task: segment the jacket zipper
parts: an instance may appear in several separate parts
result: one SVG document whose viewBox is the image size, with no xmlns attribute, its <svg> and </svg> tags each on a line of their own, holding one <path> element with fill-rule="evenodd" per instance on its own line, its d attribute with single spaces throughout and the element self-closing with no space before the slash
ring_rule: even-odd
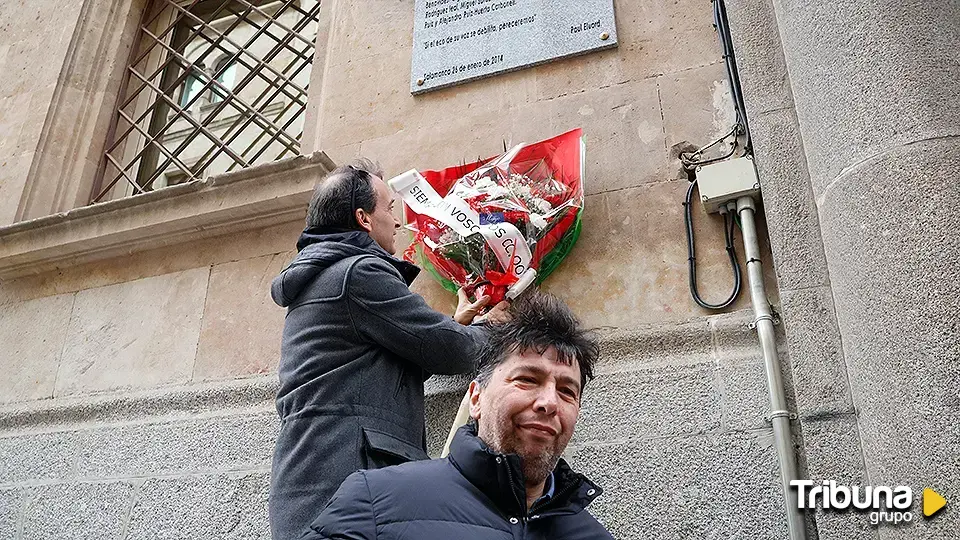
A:
<svg viewBox="0 0 960 540">
<path fill-rule="evenodd" d="M 522 512 L 519 520 L 525 524 L 529 521 L 529 515 L 535 514 L 534 510 L 541 508 L 547 505 L 552 501 L 566 496 L 574 490 L 578 486 L 578 482 L 575 481 L 569 484 L 545 502 L 535 504 L 527 511 L 526 505 L 520 501 L 514 489 L 512 471 L 506 457 L 502 453 L 499 457 L 502 463 L 506 468 L 510 490 Z"/>
<path fill-rule="evenodd" d="M 543 502 L 534 504 L 529 510 L 529 514 L 536 514 L 535 510 L 544 507 L 554 500 L 567 496 L 571 492 L 578 486 L 578 482 L 572 482 L 552 497 Z M 527 519 L 526 517 L 523 519 Z"/>
<path fill-rule="evenodd" d="M 517 496 L 516 492 L 514 488 L 514 482 L 511 468 L 507 459 L 505 455 L 501 455 L 500 458 L 507 471 L 508 481 L 510 486 L 510 490 L 519 506 L 522 512 L 521 517 L 524 521 L 526 518 L 526 505 L 521 502 Z"/>
</svg>

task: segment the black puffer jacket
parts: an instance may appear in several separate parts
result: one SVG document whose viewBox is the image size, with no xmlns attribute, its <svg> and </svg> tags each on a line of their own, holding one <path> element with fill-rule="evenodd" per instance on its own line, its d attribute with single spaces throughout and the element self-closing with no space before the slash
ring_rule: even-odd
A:
<svg viewBox="0 0 960 540">
<path fill-rule="evenodd" d="M 472 371 L 483 332 L 480 327 L 465 327 L 431 308 L 407 287 L 420 270 L 386 253 L 364 231 L 306 233 L 301 239 L 299 256 L 273 281 L 272 296 L 277 303 L 288 308 L 283 332 L 277 405 L 281 423 L 274 455 L 269 504 L 271 529 L 274 540 L 297 539 L 350 472 L 428 458 L 425 449 L 424 403 L 423 381 L 432 374 L 452 374 Z"/>
<path fill-rule="evenodd" d="M 561 460 L 554 472 L 556 482 L 554 496 L 545 502 L 538 502 L 527 513 L 525 491 L 519 456 L 493 453 L 476 436 L 476 430 L 470 425 L 461 428 L 455 436 L 449 457 L 441 460 L 421 461 L 374 471 L 361 471 L 350 475 L 304 536 L 302 540 L 380 540 L 539 539 L 562 540 L 611 539 L 610 535 L 585 508 L 602 491 L 582 475 L 574 472 Z"/>
</svg>

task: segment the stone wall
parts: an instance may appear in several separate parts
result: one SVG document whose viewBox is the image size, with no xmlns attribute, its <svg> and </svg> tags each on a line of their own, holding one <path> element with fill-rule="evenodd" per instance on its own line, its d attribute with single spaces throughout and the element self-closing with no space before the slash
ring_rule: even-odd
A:
<svg viewBox="0 0 960 540">
<path fill-rule="evenodd" d="M 4 538 L 263 538 L 269 536 L 265 510 L 271 453 L 278 422 L 271 402 L 277 385 L 273 375 L 218 382 L 201 382 L 196 363 L 193 384 L 9 404 L 0 413 L 0 459 L 5 465 L 0 475 L 0 531 Z M 699 318 L 670 328 L 651 327 L 605 332 L 598 375 L 585 394 L 581 424 L 567 453 L 572 462 L 608 490 L 593 510 L 619 538 L 783 537 L 785 533 L 771 433 L 764 418 L 766 397 L 762 367 L 745 315 L 733 314 Z M 462 379 L 442 378 L 429 381 L 429 447 L 434 456 L 441 446 L 462 391 Z M 196 270 L 135 282 L 124 288 L 155 287 L 195 280 Z"/>
<path fill-rule="evenodd" d="M 1 2 L 0 8 L 0 34 L 4 35 L 0 49 L 0 69 L 4 74 L 0 86 L 0 132 L 4 142 L 0 150 L 0 223 L 6 224 L 14 222 L 26 180 L 57 84 L 58 78 L 69 48 L 73 32 L 77 24 L 83 2 L 76 0 L 65 2 L 38 2 L 27 5 L 23 2 Z M 38 61 L 41 50 L 47 61 Z"/>
<path fill-rule="evenodd" d="M 709 6 L 697 1 L 616 2 L 618 48 L 564 60 L 416 96 L 408 93 L 413 15 L 412 2 L 375 1 L 359 4 L 339 0 L 325 4 L 329 37 L 325 71 L 313 75 L 322 97 L 311 147 L 308 132 L 305 149 L 322 149 L 338 162 L 362 155 L 380 160 L 387 170 L 399 172 L 412 168 L 435 169 L 500 153 L 505 144 L 542 140 L 576 127 L 583 127 L 588 151 L 584 233 L 575 252 L 547 283 L 547 289 L 566 298 L 591 325 L 620 327 L 682 320 L 705 314 L 689 300 L 681 203 L 688 183 L 676 155 L 681 144 L 705 144 L 731 128 L 735 116 Z M 728 292 L 731 280 L 718 216 L 698 216 L 702 288 L 717 299 Z M 417 288 L 434 304 L 452 309 L 452 297 L 425 279 Z M 735 308 L 749 307 L 745 297 Z"/>
<path fill-rule="evenodd" d="M 0 47 L 0 67 L 5 75 L 0 86 L 0 123 L 3 145 L 0 149 L 0 225 L 40 217 L 86 204 L 107 135 L 116 99 L 129 57 L 129 49 L 147 0 L 69 0 L 61 2 L 31 2 L 10 0 L 0 3 L 3 43 Z"/>
<path fill-rule="evenodd" d="M 788 296 L 794 305 L 827 311 L 834 309 L 841 339 L 833 345 L 845 359 L 857 422 L 823 431 L 842 432 L 841 440 L 859 436 L 868 483 L 933 487 L 951 501 L 960 496 L 960 463 L 953 456 L 958 455 L 960 408 L 957 389 L 960 342 L 955 316 L 960 283 L 954 270 L 960 260 L 957 213 L 947 210 L 960 192 L 953 180 L 960 168 L 956 150 L 960 144 L 960 102 L 953 98 L 960 89 L 960 70 L 955 52 L 960 46 L 960 28 L 947 22 L 960 19 L 960 2 L 924 2 L 913 4 L 885 1 L 866 5 L 846 0 L 827 7 L 789 0 L 775 0 L 774 5 L 796 109 L 795 140 L 803 143 L 813 196 L 819 215 L 832 299 L 821 287 L 784 296 L 785 312 Z M 912 527 L 880 527 L 879 538 L 955 538 L 960 528 L 960 513 L 944 513 L 932 520 L 922 519 Z"/>
<path fill-rule="evenodd" d="M 867 483 L 849 377 L 833 302 L 833 291 L 825 258 L 818 212 L 807 165 L 807 158 L 796 115 L 790 75 L 784 56 L 772 0 L 755 2 L 730 2 L 728 6 L 757 163 L 761 179 L 771 247 L 775 261 L 786 340 L 792 358 L 791 369 L 795 385 L 796 410 L 802 430 L 802 467 L 809 479 L 832 479 L 852 485 L 863 485 Z M 817 511 L 816 533 L 820 539 L 875 538 L 877 533 L 861 514 Z"/>
</svg>

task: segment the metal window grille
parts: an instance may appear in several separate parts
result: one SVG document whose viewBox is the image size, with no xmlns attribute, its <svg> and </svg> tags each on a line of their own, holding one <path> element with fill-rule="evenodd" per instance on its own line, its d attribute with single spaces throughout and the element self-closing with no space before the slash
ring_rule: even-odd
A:
<svg viewBox="0 0 960 540">
<path fill-rule="evenodd" d="M 300 143 L 320 2 L 315 0 L 260 1 L 256 0 L 154 0 L 145 12 L 123 81 L 116 113 L 92 195 L 93 203 L 140 193 L 267 161 L 300 154 Z"/>
</svg>

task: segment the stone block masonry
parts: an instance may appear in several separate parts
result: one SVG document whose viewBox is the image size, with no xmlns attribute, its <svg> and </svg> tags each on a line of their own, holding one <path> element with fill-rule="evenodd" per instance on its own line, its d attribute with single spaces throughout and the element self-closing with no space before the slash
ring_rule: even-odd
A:
<svg viewBox="0 0 960 540">
<path fill-rule="evenodd" d="M 279 426 L 272 399 L 276 388 L 275 374 L 247 379 L 11 404 L 0 413 L 0 536 L 13 540 L 74 538 L 147 539 L 186 538 L 268 538 L 266 506 L 273 443 Z M 693 531 L 706 537 L 748 531 L 751 537 L 778 537 L 782 504 L 778 501 L 775 459 L 769 432 L 762 421 L 727 422 L 725 418 L 761 418 L 764 411 L 748 411 L 728 404 L 764 404 L 763 384 L 726 385 L 726 365 L 759 366 L 759 351 L 729 344 L 747 343 L 752 335 L 740 313 L 602 334 L 603 356 L 596 379 L 587 388 L 579 426 L 567 455 L 574 465 L 608 489 L 593 511 L 620 538 L 641 538 L 641 531 L 652 526 L 660 538 L 688 538 Z M 438 453 L 469 377 L 434 377 L 428 384 L 428 437 L 431 454 Z M 654 498 L 675 504 L 671 514 L 661 513 L 643 502 Z M 711 514 L 730 516 L 719 520 L 705 520 Z"/>
</svg>

